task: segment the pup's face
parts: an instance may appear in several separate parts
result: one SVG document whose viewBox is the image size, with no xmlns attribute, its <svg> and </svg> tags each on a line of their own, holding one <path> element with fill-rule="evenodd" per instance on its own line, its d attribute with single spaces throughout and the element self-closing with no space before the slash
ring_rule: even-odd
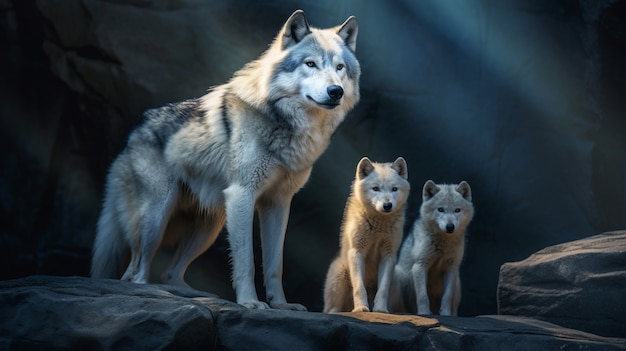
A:
<svg viewBox="0 0 626 351">
<path fill-rule="evenodd" d="M 425 185 L 423 191 L 423 201 L 421 209 L 421 216 L 423 220 L 435 223 L 441 233 L 454 234 L 466 228 L 473 216 L 473 206 L 471 202 L 471 191 L 469 186 L 465 181 L 457 185 L 438 185 L 429 180 Z"/>
<path fill-rule="evenodd" d="M 372 163 L 366 158 L 362 159 L 357 168 L 356 186 L 359 198 L 365 206 L 373 209 L 378 212 L 385 213 L 392 213 L 403 207 L 407 200 L 410 186 L 407 180 L 407 174 L 406 163 L 401 157 L 393 163 Z"/>
</svg>

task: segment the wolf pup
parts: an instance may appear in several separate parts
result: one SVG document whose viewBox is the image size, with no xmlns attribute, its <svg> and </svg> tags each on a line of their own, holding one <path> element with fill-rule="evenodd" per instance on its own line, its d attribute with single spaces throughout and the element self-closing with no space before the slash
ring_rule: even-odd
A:
<svg viewBox="0 0 626 351">
<path fill-rule="evenodd" d="M 359 99 L 360 66 L 355 56 L 358 27 L 356 19 L 351 17 L 337 27 L 326 29 L 310 28 L 302 10 L 297 10 L 290 16 L 267 51 L 257 60 L 246 65 L 226 84 L 215 87 L 202 97 L 147 111 L 143 122 L 130 136 L 126 147 L 112 164 L 108 175 L 102 212 L 97 225 L 91 272 L 93 278 L 118 277 L 124 249 L 129 246 L 131 255 L 130 263 L 121 279 L 139 283 L 148 282 L 151 260 L 162 243 L 179 243 L 178 250 L 162 278 L 168 284 L 184 284 L 184 274 L 189 264 L 212 245 L 221 229 L 226 224 L 232 261 L 232 281 L 238 303 L 249 308 L 269 308 L 307 310 L 303 305 L 287 303 L 282 284 L 284 238 L 292 197 L 308 180 L 313 164 L 329 145 L 330 137 Z M 254 282 L 253 237 L 253 217 L 255 209 L 259 215 L 267 304 L 259 301 Z"/>
<path fill-rule="evenodd" d="M 423 187 L 423 200 L 420 210 L 420 218 L 415 221 L 412 231 L 402 244 L 395 270 L 391 307 L 393 311 L 416 313 L 429 316 L 434 310 L 441 315 L 456 315 L 461 298 L 461 284 L 458 270 L 464 254 L 464 237 L 466 229 L 472 218 L 474 211 L 470 185 L 464 181 L 456 185 L 441 185 L 428 180 Z"/>
<path fill-rule="evenodd" d="M 341 233 L 340 253 L 330 266 L 327 274 L 324 291 L 324 313 L 349 311 L 358 312 L 369 312 L 372 305 L 375 312 L 388 312 L 389 291 L 398 249 L 402 240 L 402 232 L 405 220 L 405 206 L 410 190 L 407 165 L 404 159 L 399 157 L 392 163 L 373 163 L 366 157 L 361 159 L 357 166 L 355 179 L 352 185 L 352 192 L 346 203 Z"/>
</svg>

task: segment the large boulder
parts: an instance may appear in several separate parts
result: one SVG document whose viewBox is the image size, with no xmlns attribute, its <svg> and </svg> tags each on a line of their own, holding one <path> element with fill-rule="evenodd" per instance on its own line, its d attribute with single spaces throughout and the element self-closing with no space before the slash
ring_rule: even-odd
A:
<svg viewBox="0 0 626 351">
<path fill-rule="evenodd" d="M 51 350 L 184 350 L 330 350 L 335 349 L 374 350 L 413 349 L 426 350 L 483 350 L 487 349 L 528 350 L 551 349 L 626 350 L 626 339 L 601 337 L 528 318 L 500 316 L 427 318 L 418 316 L 371 313 L 345 313 L 341 315 L 332 315 L 315 312 L 301 312 L 270 310 L 248 310 L 239 305 L 193 289 L 151 284 L 141 285 L 115 280 L 100 280 L 78 277 L 31 276 L 14 280 L 0 281 L 0 350 L 42 349 Z"/>
<path fill-rule="evenodd" d="M 501 268 L 497 294 L 498 298 L 498 314 L 528 316 L 564 326 L 605 336 L 626 337 L 626 305 L 624 301 L 626 294 L 626 231 L 606 233 L 546 248 L 519 262 L 505 263 Z"/>
</svg>

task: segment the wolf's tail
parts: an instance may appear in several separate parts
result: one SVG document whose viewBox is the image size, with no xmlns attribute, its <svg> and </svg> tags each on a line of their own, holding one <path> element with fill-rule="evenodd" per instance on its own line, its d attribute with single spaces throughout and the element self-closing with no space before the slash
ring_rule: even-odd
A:
<svg viewBox="0 0 626 351">
<path fill-rule="evenodd" d="M 97 230 L 92 253 L 91 272 L 91 277 L 96 278 L 114 278 L 119 279 L 121 274 L 122 263 L 124 252 L 127 247 L 126 239 L 123 230 L 114 216 L 110 204 L 105 201 L 105 205 L 97 225 Z"/>
</svg>

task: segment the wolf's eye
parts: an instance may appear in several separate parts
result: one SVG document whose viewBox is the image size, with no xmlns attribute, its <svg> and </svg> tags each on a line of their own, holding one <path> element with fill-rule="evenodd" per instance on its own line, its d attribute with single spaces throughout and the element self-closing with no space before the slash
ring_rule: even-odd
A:
<svg viewBox="0 0 626 351">
<path fill-rule="evenodd" d="M 377 186 L 375 186 L 371 189 L 376 192 L 380 191 L 380 188 Z"/>
<path fill-rule="evenodd" d="M 344 65 L 342 64 L 338 64 L 336 67 L 337 70 L 339 71 L 343 69 L 344 67 Z"/>
<path fill-rule="evenodd" d="M 444 212 L 444 208 L 442 207 L 440 207 L 436 209 L 438 210 L 436 211 L 440 212 Z"/>
<path fill-rule="evenodd" d="M 461 212 L 461 209 L 459 208 L 455 208 L 454 212 L 455 210 L 455 213 L 457 213 Z"/>
<path fill-rule="evenodd" d="M 311 68 L 316 67 L 316 66 L 315 62 L 311 61 L 307 61 L 305 62 L 306 66 L 311 67 Z"/>
<path fill-rule="evenodd" d="M 398 188 L 397 187 L 393 187 L 392 190 L 394 192 L 398 191 Z"/>
</svg>

